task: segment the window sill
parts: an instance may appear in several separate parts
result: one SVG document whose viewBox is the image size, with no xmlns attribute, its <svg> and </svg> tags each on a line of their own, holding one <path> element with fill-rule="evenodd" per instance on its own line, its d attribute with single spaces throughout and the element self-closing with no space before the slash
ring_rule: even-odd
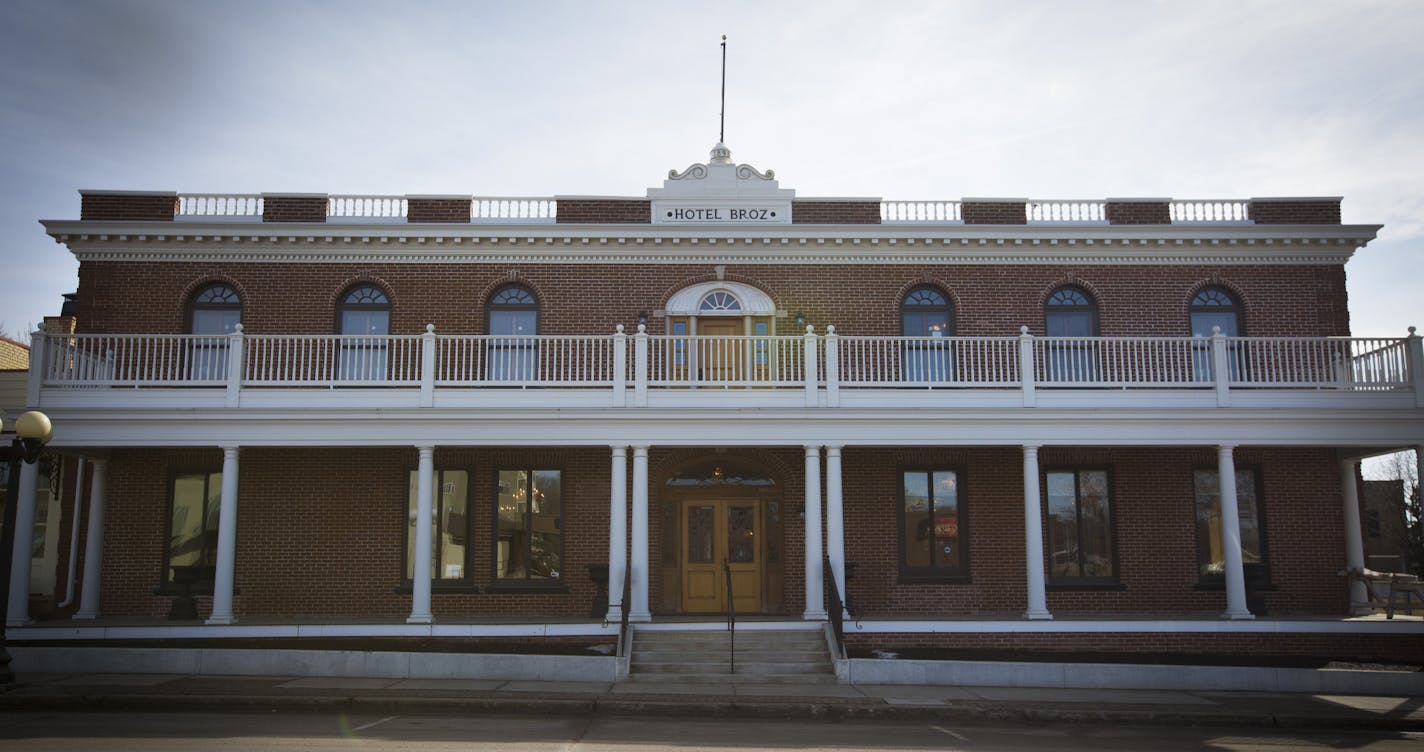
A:
<svg viewBox="0 0 1424 752">
<path fill-rule="evenodd" d="M 904 585 L 963 584 L 973 584 L 973 579 L 968 575 L 940 575 L 918 574 L 900 574 L 897 579 L 897 584 Z"/>
<path fill-rule="evenodd" d="M 487 586 L 485 592 L 491 594 L 497 593 L 504 594 L 566 594 L 570 592 L 569 587 L 561 582 L 549 583 L 511 582 L 494 582 Z"/>
<path fill-rule="evenodd" d="M 431 594 L 479 594 L 479 587 L 473 584 L 461 582 L 441 584 L 432 583 Z M 393 593 L 409 595 L 413 593 L 413 587 L 411 583 L 407 582 L 393 588 Z"/>
<path fill-rule="evenodd" d="M 1119 582 L 1078 582 L 1065 581 L 1061 582 L 1049 582 L 1044 589 L 1049 592 L 1069 592 L 1098 591 L 1113 592 L 1126 591 L 1127 587 Z"/>
</svg>

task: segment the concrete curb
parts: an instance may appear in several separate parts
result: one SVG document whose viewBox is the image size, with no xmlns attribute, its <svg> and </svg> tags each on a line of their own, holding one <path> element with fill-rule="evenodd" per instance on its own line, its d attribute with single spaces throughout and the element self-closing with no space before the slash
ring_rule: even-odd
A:
<svg viewBox="0 0 1424 752">
<path fill-rule="evenodd" d="M 712 696 L 664 697 L 522 697 L 498 696 L 445 697 L 390 695 L 231 695 L 105 694 L 90 692 L 70 694 L 0 694 L 0 712 L 43 711 L 140 711 L 323 712 L 424 714 L 477 713 L 528 715 L 595 715 L 829 719 L 834 720 L 934 720 L 964 724 L 980 724 L 1009 722 L 1183 726 L 1219 726 L 1287 728 L 1297 727 L 1424 731 L 1424 720 L 1366 715 L 1316 714 L 1280 714 L 1257 710 L 1226 712 L 1219 710 L 1185 711 L 1178 708 L 1117 708 L 993 702 L 961 702 L 950 705 L 894 705 L 874 700 Z"/>
</svg>

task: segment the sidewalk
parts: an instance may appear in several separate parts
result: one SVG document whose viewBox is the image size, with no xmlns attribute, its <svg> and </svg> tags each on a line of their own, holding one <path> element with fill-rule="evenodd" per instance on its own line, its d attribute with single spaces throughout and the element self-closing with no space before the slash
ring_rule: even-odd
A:
<svg viewBox="0 0 1424 752">
<path fill-rule="evenodd" d="M 0 695 L 0 711 L 35 710 L 274 710 L 433 714 L 482 712 L 512 714 L 593 714 L 683 716 L 810 717 L 872 719 L 940 719 L 961 723 L 1017 721 L 1189 725 L 1362 728 L 1424 731 L 1424 698 L 1232 692 L 1065 689 L 869 685 L 593 683 L 492 680 L 193 676 L 163 674 L 26 674 L 13 689 Z"/>
</svg>

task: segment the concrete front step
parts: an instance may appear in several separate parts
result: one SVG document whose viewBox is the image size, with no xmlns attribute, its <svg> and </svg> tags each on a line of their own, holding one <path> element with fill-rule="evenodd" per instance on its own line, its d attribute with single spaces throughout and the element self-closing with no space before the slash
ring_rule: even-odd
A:
<svg viewBox="0 0 1424 752">
<path fill-rule="evenodd" d="M 823 633 L 819 630 L 779 630 L 737 631 L 734 636 L 726 630 L 637 630 L 634 634 L 630 670 L 634 681 L 706 683 L 748 682 L 767 683 L 834 683 L 835 677 Z M 728 674 L 729 656 L 734 641 L 736 674 Z"/>
<path fill-rule="evenodd" d="M 739 671 L 735 674 L 720 673 L 686 674 L 663 674 L 635 673 L 630 676 L 630 680 L 637 683 L 656 684 L 836 684 L 838 679 L 832 674 L 746 674 Z"/>
</svg>

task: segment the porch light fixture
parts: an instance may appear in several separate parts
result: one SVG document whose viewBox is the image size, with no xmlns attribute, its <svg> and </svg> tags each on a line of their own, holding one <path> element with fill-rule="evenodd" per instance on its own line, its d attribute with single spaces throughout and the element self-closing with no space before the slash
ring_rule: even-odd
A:
<svg viewBox="0 0 1424 752">
<path fill-rule="evenodd" d="M 8 617 L 11 565 L 14 550 L 16 521 L 18 506 L 20 463 L 33 464 L 38 461 L 43 448 L 52 437 L 52 423 L 43 412 L 29 411 L 20 416 L 15 422 L 16 436 L 9 447 L 0 447 L 0 459 L 8 463 L 9 467 L 3 534 L 0 538 L 0 688 L 14 684 L 15 677 L 6 645 L 5 630 Z"/>
<path fill-rule="evenodd" d="M 647 311 L 640 311 L 637 316 L 637 325 L 646 325 L 648 322 L 649 315 Z"/>
<path fill-rule="evenodd" d="M 794 317 L 798 331 L 804 330 L 807 323 L 807 319 L 805 313 L 797 312 Z"/>
</svg>

